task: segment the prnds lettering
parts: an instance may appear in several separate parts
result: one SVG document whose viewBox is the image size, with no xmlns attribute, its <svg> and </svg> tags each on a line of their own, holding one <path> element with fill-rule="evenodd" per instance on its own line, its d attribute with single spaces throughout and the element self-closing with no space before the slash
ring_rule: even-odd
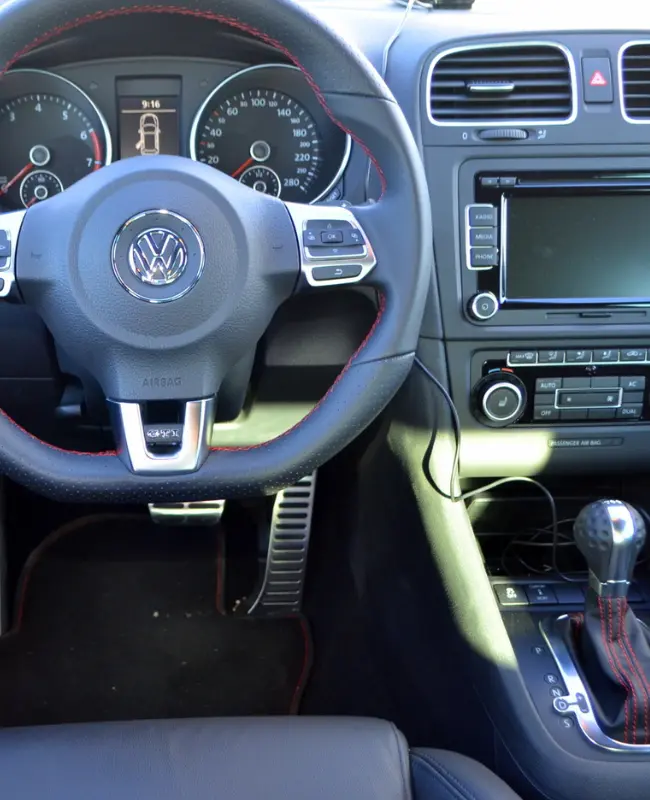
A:
<svg viewBox="0 0 650 800">
<path fill-rule="evenodd" d="M 145 378 L 143 381 L 143 388 L 161 388 L 180 387 L 182 384 L 182 379 L 179 377 L 163 377 L 161 378 Z"/>
</svg>

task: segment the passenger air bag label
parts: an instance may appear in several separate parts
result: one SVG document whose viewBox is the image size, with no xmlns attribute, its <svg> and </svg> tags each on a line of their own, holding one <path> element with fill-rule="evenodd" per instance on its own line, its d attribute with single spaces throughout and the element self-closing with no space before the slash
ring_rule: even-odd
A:
<svg viewBox="0 0 650 800">
<path fill-rule="evenodd" d="M 592 438 L 583 438 L 561 439 L 549 440 L 548 444 L 549 448 L 557 449 L 580 448 L 609 447 L 615 447 L 622 446 L 624 442 L 624 438 L 620 437 L 613 437 L 603 438 L 596 437 Z"/>
</svg>

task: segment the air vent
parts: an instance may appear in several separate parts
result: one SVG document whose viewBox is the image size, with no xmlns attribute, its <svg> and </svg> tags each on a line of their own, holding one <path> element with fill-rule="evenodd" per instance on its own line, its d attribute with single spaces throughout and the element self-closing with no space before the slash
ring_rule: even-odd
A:
<svg viewBox="0 0 650 800">
<path fill-rule="evenodd" d="M 566 52 L 557 45 L 531 43 L 513 45 L 475 46 L 454 49 L 440 55 L 432 64 L 431 79 L 430 115 L 433 122 L 440 125 L 493 124 L 563 124 L 572 121 L 575 115 L 575 81 L 573 64 Z"/>
<path fill-rule="evenodd" d="M 650 42 L 631 43 L 623 49 L 621 59 L 621 72 L 623 89 L 622 93 L 624 113 L 627 119 L 634 121 L 650 122 Z"/>
</svg>

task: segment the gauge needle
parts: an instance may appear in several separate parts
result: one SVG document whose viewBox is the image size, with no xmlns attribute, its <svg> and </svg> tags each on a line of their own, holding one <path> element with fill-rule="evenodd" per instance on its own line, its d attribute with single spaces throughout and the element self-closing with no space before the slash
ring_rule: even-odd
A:
<svg viewBox="0 0 650 800">
<path fill-rule="evenodd" d="M 32 170 L 34 165 L 30 162 L 13 178 L 8 182 L 1 187 L 0 188 L 0 195 L 6 194 L 12 187 L 14 185 L 24 177 Z"/>
<path fill-rule="evenodd" d="M 231 174 L 231 178 L 236 178 L 240 176 L 248 167 L 252 166 L 255 162 L 253 158 L 248 158 L 236 171 Z"/>
</svg>

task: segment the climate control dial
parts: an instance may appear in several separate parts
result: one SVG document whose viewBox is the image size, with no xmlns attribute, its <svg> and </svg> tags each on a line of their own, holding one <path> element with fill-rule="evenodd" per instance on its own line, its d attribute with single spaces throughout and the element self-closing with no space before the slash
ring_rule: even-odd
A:
<svg viewBox="0 0 650 800">
<path fill-rule="evenodd" d="M 505 371 L 498 371 L 488 375 L 480 381 L 474 389 L 475 405 L 476 412 L 482 422 L 493 427 L 505 427 L 518 421 L 526 409 L 526 389 L 524 383 L 512 373 Z"/>
</svg>

